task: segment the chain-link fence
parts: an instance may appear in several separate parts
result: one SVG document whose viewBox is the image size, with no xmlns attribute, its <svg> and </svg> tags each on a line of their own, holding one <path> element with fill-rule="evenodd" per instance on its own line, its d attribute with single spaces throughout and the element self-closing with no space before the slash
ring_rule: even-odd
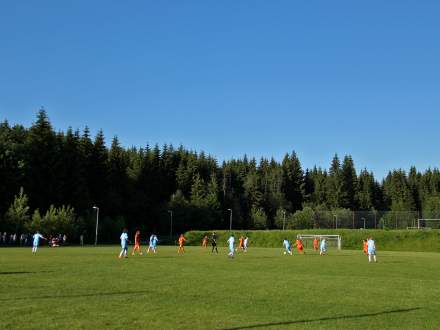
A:
<svg viewBox="0 0 440 330">
<path fill-rule="evenodd" d="M 347 229 L 402 229 L 415 228 L 418 226 L 419 212 L 415 211 L 360 211 L 339 210 L 335 211 L 314 211 L 313 214 L 310 225 L 311 228 L 320 229 L 318 228 Z M 288 226 L 297 229 L 307 229 L 305 228 L 296 228 L 299 227 L 293 223 Z"/>
</svg>

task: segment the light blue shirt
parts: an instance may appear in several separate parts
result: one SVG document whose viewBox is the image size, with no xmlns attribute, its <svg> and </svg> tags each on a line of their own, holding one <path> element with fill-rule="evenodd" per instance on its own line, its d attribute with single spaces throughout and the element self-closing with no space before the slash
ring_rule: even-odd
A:
<svg viewBox="0 0 440 330">
<path fill-rule="evenodd" d="M 283 246 L 287 249 L 290 249 L 290 244 L 288 240 L 284 240 L 283 242 Z"/>
<path fill-rule="evenodd" d="M 235 239 L 232 235 L 228 240 L 227 242 L 229 243 L 229 247 L 232 248 L 234 247 Z"/>
<path fill-rule="evenodd" d="M 375 244 L 374 240 L 368 240 L 367 245 L 368 243 L 368 250 L 375 250 Z"/>
<path fill-rule="evenodd" d="M 34 246 L 38 246 L 39 245 L 39 241 L 41 237 L 42 239 L 43 237 L 41 234 L 37 233 L 33 235 L 33 244 Z"/>
<path fill-rule="evenodd" d="M 120 237 L 121 243 L 121 245 L 124 249 L 127 245 L 128 239 L 128 234 L 126 233 L 122 233 Z"/>
<path fill-rule="evenodd" d="M 157 236 L 155 234 L 154 237 L 153 236 L 152 240 L 149 241 L 151 242 L 150 245 L 151 243 L 154 247 L 157 246 L 158 240 Z"/>
<path fill-rule="evenodd" d="M 322 240 L 320 244 L 320 248 L 322 249 L 326 249 L 326 244 L 327 246 L 326 242 L 327 244 L 326 240 Z"/>
</svg>

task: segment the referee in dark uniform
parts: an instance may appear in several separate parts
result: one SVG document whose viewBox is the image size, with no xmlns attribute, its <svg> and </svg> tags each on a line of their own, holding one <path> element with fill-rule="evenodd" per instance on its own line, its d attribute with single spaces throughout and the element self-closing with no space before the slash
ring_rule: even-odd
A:
<svg viewBox="0 0 440 330">
<path fill-rule="evenodd" d="M 216 235 L 214 231 L 211 236 L 212 253 L 214 252 L 214 248 L 216 252 L 218 255 L 217 243 L 216 238 L 217 240 Z"/>
</svg>

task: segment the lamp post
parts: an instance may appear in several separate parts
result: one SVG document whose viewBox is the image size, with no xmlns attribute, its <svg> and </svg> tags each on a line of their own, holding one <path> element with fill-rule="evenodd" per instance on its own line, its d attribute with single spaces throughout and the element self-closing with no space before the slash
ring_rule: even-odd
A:
<svg viewBox="0 0 440 330">
<path fill-rule="evenodd" d="M 335 229 L 339 229 L 338 228 L 337 219 L 338 221 L 337 215 L 333 215 L 335 220 Z"/>
<path fill-rule="evenodd" d="M 170 240 L 172 239 L 173 225 L 173 212 L 172 210 L 168 210 L 168 212 L 170 215 Z"/>
<path fill-rule="evenodd" d="M 363 222 L 363 228 L 366 229 L 366 219 L 364 218 L 362 218 Z"/>
<path fill-rule="evenodd" d="M 232 231 L 232 209 L 229 208 L 228 211 L 230 211 L 230 231 Z"/>
<path fill-rule="evenodd" d="M 98 238 L 98 234 L 99 218 L 99 207 L 95 206 L 93 206 L 93 209 L 97 210 L 96 211 L 96 220 L 95 237 L 95 246 L 97 246 Z"/>
<path fill-rule="evenodd" d="M 286 216 L 286 211 L 285 210 L 281 211 L 283 212 L 283 232 L 285 230 L 285 226 Z"/>
</svg>

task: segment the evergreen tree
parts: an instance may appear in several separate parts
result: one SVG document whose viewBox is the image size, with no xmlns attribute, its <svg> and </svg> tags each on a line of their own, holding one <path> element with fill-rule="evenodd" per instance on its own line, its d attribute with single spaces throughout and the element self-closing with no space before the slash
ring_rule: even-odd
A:
<svg viewBox="0 0 440 330">
<path fill-rule="evenodd" d="M 336 153 L 333 159 L 329 171 L 327 182 L 326 193 L 327 191 L 327 197 L 326 197 L 329 207 L 336 208 L 340 207 L 341 203 L 342 186 L 341 169 L 339 158 Z"/>
<path fill-rule="evenodd" d="M 304 191 L 304 174 L 299 160 L 295 152 L 292 152 L 291 155 L 286 154 L 282 162 L 283 178 L 283 191 L 285 195 L 286 200 L 290 207 L 290 210 L 293 212 L 302 208 Z"/>
<path fill-rule="evenodd" d="M 346 208 L 353 210 L 357 209 L 356 201 L 357 189 L 357 176 L 352 158 L 351 156 L 345 156 L 343 163 L 340 177 L 341 181 L 340 201 L 339 202 L 341 207 Z"/>
</svg>

